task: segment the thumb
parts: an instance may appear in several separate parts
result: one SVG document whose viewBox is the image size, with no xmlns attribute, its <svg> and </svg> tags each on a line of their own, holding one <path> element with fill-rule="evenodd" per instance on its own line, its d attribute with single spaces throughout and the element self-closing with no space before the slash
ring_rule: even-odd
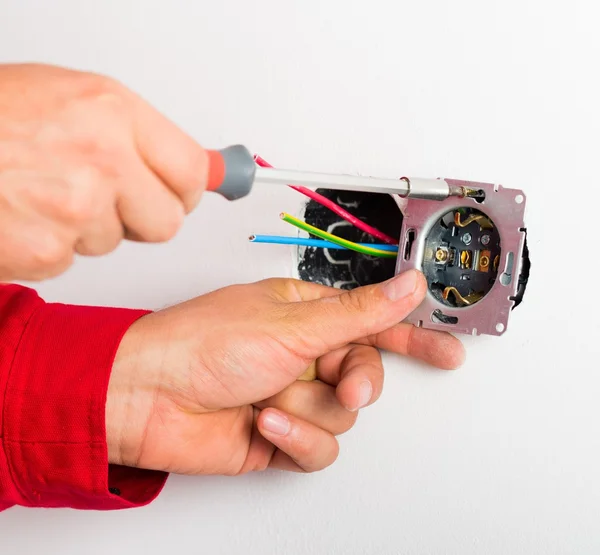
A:
<svg viewBox="0 0 600 555">
<path fill-rule="evenodd" d="M 295 303 L 295 309 L 292 314 L 294 329 L 307 358 L 316 358 L 330 351 L 371 335 L 388 329 L 405 319 L 422 301 L 428 288 L 423 274 L 415 270 L 410 270 L 383 283 L 359 288 L 334 296 L 328 296 L 310 301 Z"/>
</svg>

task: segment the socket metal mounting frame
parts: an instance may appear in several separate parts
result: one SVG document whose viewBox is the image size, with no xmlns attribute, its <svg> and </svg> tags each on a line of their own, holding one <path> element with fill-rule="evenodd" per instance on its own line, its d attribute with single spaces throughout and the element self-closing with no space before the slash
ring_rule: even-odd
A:
<svg viewBox="0 0 600 555">
<path fill-rule="evenodd" d="M 412 269 L 422 271 L 426 239 L 433 225 L 447 212 L 460 208 L 475 208 L 491 218 L 500 233 L 501 249 L 498 276 L 490 291 L 478 302 L 470 306 L 450 307 L 441 303 L 428 291 L 425 301 L 405 320 L 419 327 L 472 335 L 502 335 L 507 329 L 511 311 L 515 304 L 526 236 L 526 229 L 524 221 L 526 197 L 522 190 L 506 188 L 495 184 L 446 179 L 450 185 L 485 191 L 485 199 L 481 202 L 471 198 L 450 197 L 440 202 L 433 202 L 429 200 L 395 198 L 403 217 L 396 274 Z"/>
</svg>

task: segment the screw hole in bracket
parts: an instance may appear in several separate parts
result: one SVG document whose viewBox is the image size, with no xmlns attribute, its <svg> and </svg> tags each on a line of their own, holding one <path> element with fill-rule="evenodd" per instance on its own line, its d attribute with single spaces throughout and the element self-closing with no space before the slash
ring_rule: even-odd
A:
<svg viewBox="0 0 600 555">
<path fill-rule="evenodd" d="M 404 251 L 404 260 L 410 260 L 412 249 L 413 244 L 416 238 L 416 232 L 413 228 L 406 231 L 406 239 Z"/>
<path fill-rule="evenodd" d="M 484 203 L 486 198 L 486 194 L 485 191 L 481 190 L 479 190 L 477 196 L 474 197 L 475 201 L 480 204 Z"/>
<path fill-rule="evenodd" d="M 505 328 L 504 324 L 500 323 L 497 323 L 495 327 L 495 328 L 498 333 L 500 333 L 504 332 Z"/>
<path fill-rule="evenodd" d="M 524 202 L 524 198 L 523 195 L 519 194 L 515 196 L 515 202 L 518 204 L 522 204 Z"/>
</svg>

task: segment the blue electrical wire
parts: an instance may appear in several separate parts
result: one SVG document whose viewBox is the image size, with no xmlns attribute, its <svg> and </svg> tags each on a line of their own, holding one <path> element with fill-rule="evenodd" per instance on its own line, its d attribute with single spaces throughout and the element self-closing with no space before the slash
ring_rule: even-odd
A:
<svg viewBox="0 0 600 555">
<path fill-rule="evenodd" d="M 341 250 L 348 250 L 346 248 L 324 240 L 295 237 L 291 237 L 264 235 L 253 235 L 249 237 L 250 242 L 261 243 L 294 245 Z M 398 246 L 386 244 L 362 243 L 358 243 L 359 245 L 392 252 L 398 252 Z"/>
</svg>

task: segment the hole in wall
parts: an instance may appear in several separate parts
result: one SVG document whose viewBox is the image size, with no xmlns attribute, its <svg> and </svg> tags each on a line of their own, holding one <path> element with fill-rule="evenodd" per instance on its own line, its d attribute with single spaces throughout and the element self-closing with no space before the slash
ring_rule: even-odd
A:
<svg viewBox="0 0 600 555">
<path fill-rule="evenodd" d="M 299 249 L 298 270 L 300 279 L 347 290 L 384 281 L 395 275 L 396 259 L 373 257 L 348 250 L 333 250 L 308 247 Z M 318 189 L 319 193 L 334 201 L 360 219 L 392 237 L 399 239 L 403 217 L 396 203 L 390 195 L 382 194 Z M 350 241 L 362 243 L 379 243 L 379 240 L 344 221 L 330 210 L 311 200 L 307 203 L 304 216 L 306 222 Z"/>
</svg>

